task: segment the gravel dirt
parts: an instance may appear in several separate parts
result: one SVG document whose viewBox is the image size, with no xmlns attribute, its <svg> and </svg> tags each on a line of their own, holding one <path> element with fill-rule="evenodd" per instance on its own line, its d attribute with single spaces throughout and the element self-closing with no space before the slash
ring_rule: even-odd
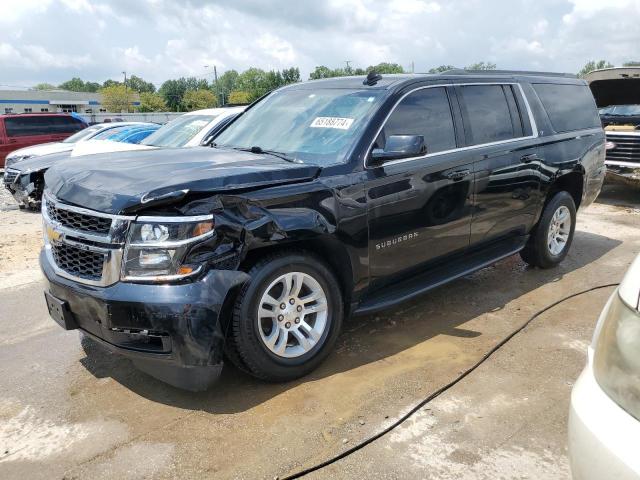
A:
<svg viewBox="0 0 640 480">
<path fill-rule="evenodd" d="M 208 392 L 195 394 L 178 391 L 134 369 L 129 361 L 80 343 L 77 332 L 64 332 L 47 316 L 37 258 L 42 239 L 39 214 L 20 211 L 4 192 L 0 195 L 0 334 L 0 479 L 148 478 L 280 478 L 346 450 L 386 426 L 431 393 L 454 378 L 539 309 L 571 293 L 603 283 L 617 282 L 640 249 L 640 195 L 638 190 L 619 186 L 606 188 L 597 203 L 581 212 L 572 250 L 563 265 L 551 270 L 529 269 L 516 255 L 385 313 L 349 320 L 336 350 L 316 372 L 299 381 L 282 384 L 265 384 L 226 366 L 221 381 Z M 585 363 L 585 351 L 598 315 L 611 288 L 575 298 L 545 313 L 475 372 L 390 433 L 356 453 L 316 473 L 308 478 L 471 479 L 522 478 L 566 479 L 570 476 L 566 448 L 566 426 L 570 388 Z"/>
</svg>

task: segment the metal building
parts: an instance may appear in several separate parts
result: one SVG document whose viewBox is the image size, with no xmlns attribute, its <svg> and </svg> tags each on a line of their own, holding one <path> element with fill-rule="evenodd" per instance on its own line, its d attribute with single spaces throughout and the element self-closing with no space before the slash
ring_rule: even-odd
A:
<svg viewBox="0 0 640 480">
<path fill-rule="evenodd" d="M 80 114 L 119 113 L 121 112 L 108 112 L 106 108 L 102 106 L 100 94 L 96 93 L 74 92 L 62 90 L 0 90 L 0 113 L 14 113 L 63 112 L 67 113 L 76 112 Z M 140 105 L 139 98 L 135 94 L 132 107 Z"/>
</svg>

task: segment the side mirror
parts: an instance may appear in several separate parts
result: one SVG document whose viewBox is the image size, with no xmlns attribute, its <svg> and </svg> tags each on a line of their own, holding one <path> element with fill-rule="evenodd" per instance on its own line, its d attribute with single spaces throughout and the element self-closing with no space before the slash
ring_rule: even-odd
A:
<svg viewBox="0 0 640 480">
<path fill-rule="evenodd" d="M 424 136 L 420 135 L 392 135 L 387 138 L 386 144 L 384 149 L 373 149 L 371 154 L 372 160 L 376 163 L 382 163 L 386 161 L 407 158 L 424 155 L 428 152 L 424 140 Z"/>
</svg>

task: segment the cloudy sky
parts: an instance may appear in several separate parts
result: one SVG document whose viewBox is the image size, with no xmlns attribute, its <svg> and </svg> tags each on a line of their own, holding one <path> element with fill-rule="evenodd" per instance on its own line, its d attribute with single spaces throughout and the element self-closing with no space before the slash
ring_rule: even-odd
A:
<svg viewBox="0 0 640 480">
<path fill-rule="evenodd" d="M 0 86 L 31 86 L 40 82 L 58 83 L 74 76 L 101 82 L 108 78 L 121 78 L 123 69 L 159 85 L 164 79 L 185 76 L 211 77 L 204 65 L 216 65 L 219 73 L 229 69 L 241 70 L 254 66 L 266 69 L 299 66 L 305 79 L 316 65 L 343 66 L 345 60 L 362 67 L 383 61 L 396 62 L 409 69 L 413 61 L 417 72 L 442 64 L 464 66 L 477 61 L 490 61 L 505 69 L 535 69 L 576 72 L 587 60 L 604 58 L 618 65 L 627 60 L 640 60 L 640 0 L 219 0 L 215 1 L 139 0 L 2 0 L 0 19 Z"/>
</svg>

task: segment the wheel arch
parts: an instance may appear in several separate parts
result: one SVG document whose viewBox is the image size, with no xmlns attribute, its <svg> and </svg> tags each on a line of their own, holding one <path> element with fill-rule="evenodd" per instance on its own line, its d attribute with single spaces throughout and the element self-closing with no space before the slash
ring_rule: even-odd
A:
<svg viewBox="0 0 640 480">
<path fill-rule="evenodd" d="M 250 250 L 240 264 L 240 269 L 247 272 L 254 264 L 266 255 L 284 254 L 296 252 L 312 254 L 324 263 L 337 278 L 344 303 L 346 309 L 350 303 L 354 286 L 353 278 L 354 270 L 351 258 L 345 246 L 336 239 L 328 236 L 321 236 L 315 238 L 293 241 L 281 244 L 260 247 Z"/>
<path fill-rule="evenodd" d="M 574 201 L 576 209 L 577 210 L 582 202 L 584 190 L 584 169 L 580 166 L 579 168 L 557 175 L 549 187 L 546 197 L 545 205 L 557 192 L 566 191 L 571 195 Z"/>
</svg>

